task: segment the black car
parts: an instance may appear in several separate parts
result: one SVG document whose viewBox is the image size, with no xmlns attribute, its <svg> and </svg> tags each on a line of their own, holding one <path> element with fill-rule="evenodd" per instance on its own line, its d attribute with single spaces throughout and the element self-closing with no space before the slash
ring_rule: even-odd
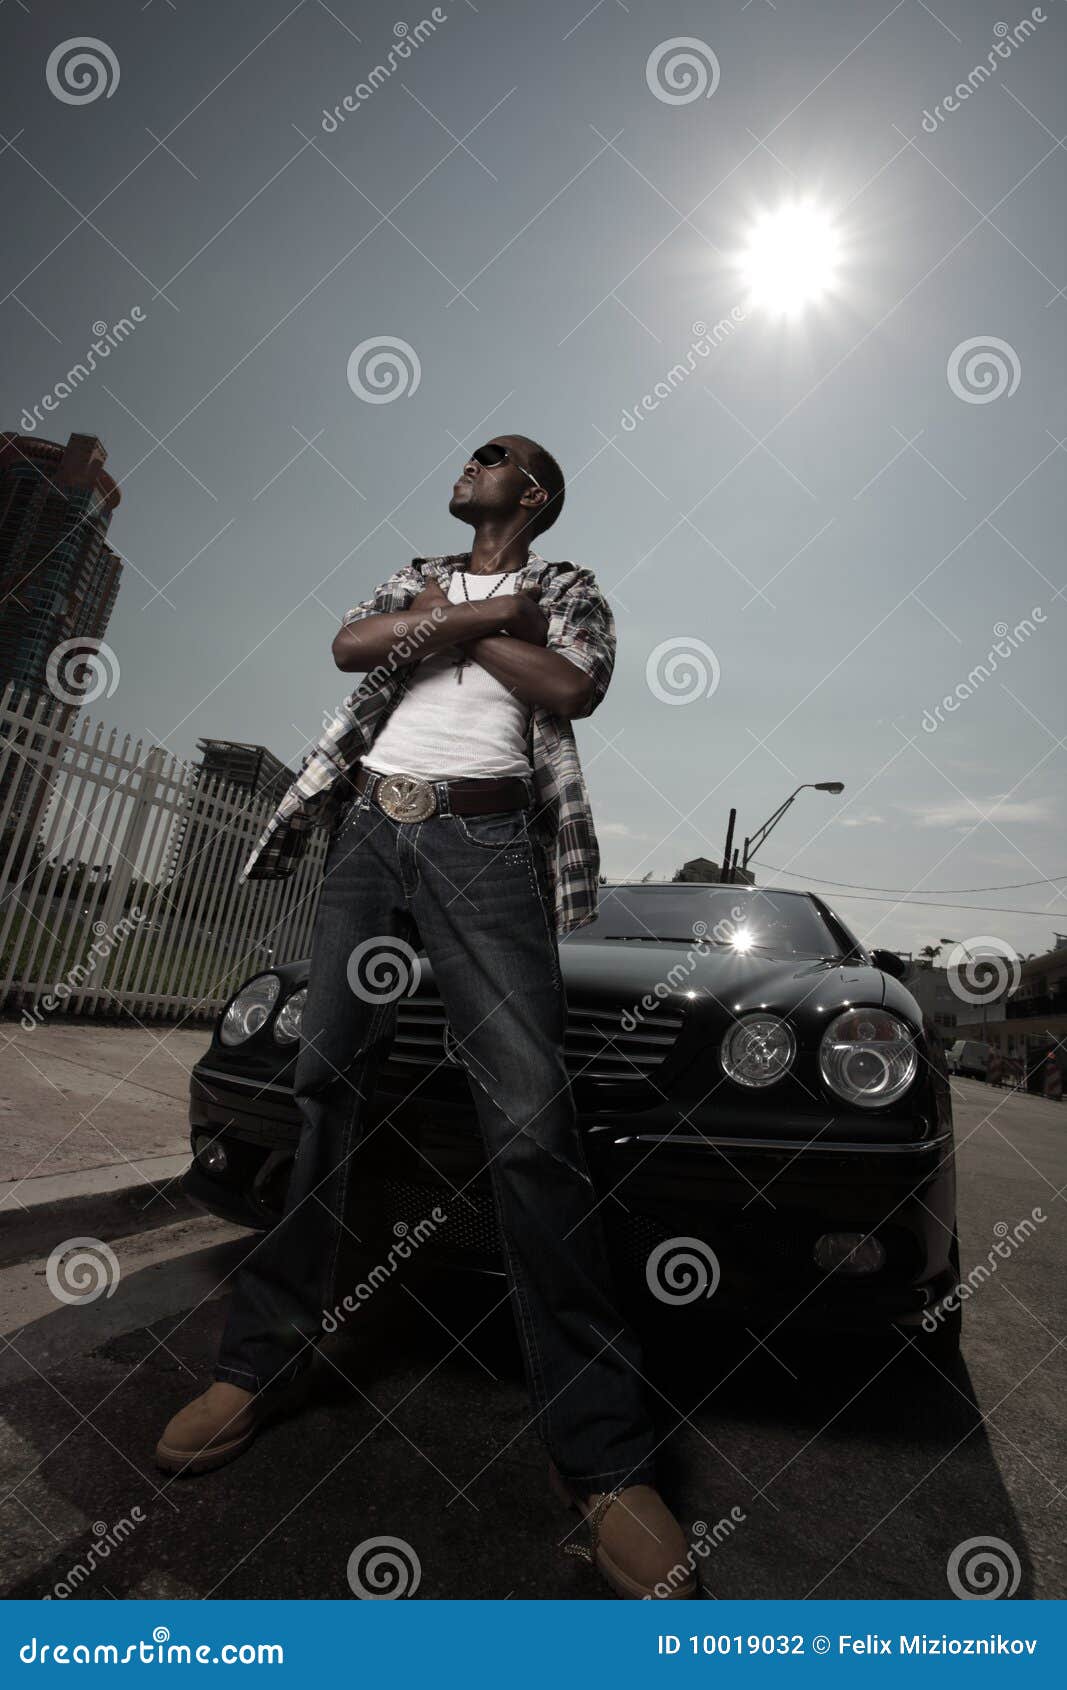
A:
<svg viewBox="0 0 1067 1690">
<path fill-rule="evenodd" d="M 959 1315 L 939 1307 L 959 1282 L 951 1095 L 939 1033 L 901 983 L 902 964 L 892 953 L 866 950 L 824 902 L 810 894 L 737 885 L 616 883 L 602 887 L 598 915 L 559 946 L 569 1010 L 565 1054 L 613 1257 L 627 1300 L 693 1305 L 765 1330 L 780 1323 L 868 1331 L 898 1326 L 943 1356 L 959 1345 Z M 378 1260 L 409 1228 L 426 1262 L 502 1273 L 491 1188 L 466 1076 L 451 1053 L 446 1016 L 425 957 L 415 990 L 397 1001 L 395 1034 L 359 1156 L 354 1233 Z M 291 1085 L 309 965 L 300 961 L 254 975 L 221 1012 L 209 1050 L 191 1073 L 192 1162 L 183 1184 L 195 1201 L 217 1215 L 266 1229 L 279 1215 L 300 1126 Z"/>
</svg>

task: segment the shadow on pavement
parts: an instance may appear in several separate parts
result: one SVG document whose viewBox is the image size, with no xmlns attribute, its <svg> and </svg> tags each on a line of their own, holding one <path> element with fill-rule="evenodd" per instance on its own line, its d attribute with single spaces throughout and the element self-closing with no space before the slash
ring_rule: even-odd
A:
<svg viewBox="0 0 1067 1690">
<path fill-rule="evenodd" d="M 391 1282 L 350 1318 L 350 1328 L 323 1342 L 307 1403 L 287 1421 L 267 1427 L 238 1462 L 198 1479 L 169 1479 L 152 1465 L 153 1444 L 170 1413 L 208 1384 L 226 1305 L 218 1299 L 108 1338 L 85 1354 L 52 1356 L 37 1323 L 16 1340 L 34 1366 L 6 1357 L 7 1409 L 2 1449 L 6 1595 L 347 1598 L 349 1556 L 371 1538 L 399 1538 L 419 1567 L 418 1596 L 614 1598 L 593 1570 L 560 1552 L 573 1521 L 548 1495 L 545 1457 L 532 1429 L 504 1282 L 440 1276 Z M 718 1597 L 931 1598 L 953 1595 L 945 1570 L 956 1546 L 973 1537 L 1001 1539 L 1020 1560 L 1019 1598 L 1030 1590 L 1030 1569 L 1017 1519 L 1003 1487 L 963 1361 L 943 1375 L 906 1344 L 773 1338 L 773 1353 L 744 1332 L 659 1322 L 646 1341 L 647 1374 L 660 1436 L 660 1484 L 691 1540 L 705 1591 Z M 131 1518 L 135 1524 L 107 1554 L 90 1555 Z"/>
</svg>

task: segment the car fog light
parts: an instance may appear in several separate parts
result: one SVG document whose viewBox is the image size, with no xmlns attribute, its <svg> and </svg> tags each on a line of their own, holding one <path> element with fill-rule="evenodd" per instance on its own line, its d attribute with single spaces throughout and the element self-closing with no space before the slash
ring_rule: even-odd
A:
<svg viewBox="0 0 1067 1690">
<path fill-rule="evenodd" d="M 195 1142 L 195 1152 L 196 1160 L 205 1171 L 219 1175 L 228 1169 L 228 1156 L 225 1148 L 220 1141 L 204 1136 L 198 1136 Z"/>
<path fill-rule="evenodd" d="M 817 1266 L 824 1271 L 836 1270 L 842 1274 L 863 1275 L 878 1272 L 885 1263 L 886 1255 L 884 1247 L 876 1237 L 856 1232 L 834 1232 L 821 1235 L 816 1242 L 813 1253 Z"/>
</svg>

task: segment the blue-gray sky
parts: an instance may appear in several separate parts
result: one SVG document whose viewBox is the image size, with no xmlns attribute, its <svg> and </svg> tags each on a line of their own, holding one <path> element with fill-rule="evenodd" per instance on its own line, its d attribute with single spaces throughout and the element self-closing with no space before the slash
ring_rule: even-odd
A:
<svg viewBox="0 0 1067 1690">
<path fill-rule="evenodd" d="M 145 323 L 37 432 L 100 434 L 124 496 L 110 534 L 127 567 L 108 637 L 122 672 L 104 719 L 190 757 L 199 735 L 261 741 L 293 765 L 350 684 L 329 656 L 340 615 L 414 553 L 463 549 L 469 532 L 447 515 L 448 490 L 468 450 L 498 431 L 543 439 L 570 477 L 566 511 L 539 549 L 593 567 L 616 610 L 620 645 L 612 690 L 579 734 L 609 873 L 665 876 L 694 853 L 718 855 L 730 803 L 750 831 L 801 781 L 844 780 L 843 798 L 804 792 L 765 849 L 763 880 L 832 890 L 832 881 L 908 890 L 907 900 L 841 897 L 837 906 L 870 942 L 909 948 L 943 936 L 994 935 L 1028 952 L 1067 927 L 1067 880 L 966 897 L 951 890 L 1067 877 L 1063 795 L 1064 377 L 1067 18 L 1060 0 L 1029 10 L 991 0 L 726 0 L 719 6 L 634 0 L 449 1 L 443 7 L 336 3 L 11 4 L 0 15 L 4 123 L 3 426 L 12 428 L 89 348 L 94 320 L 112 323 L 140 305 Z M 840 288 L 796 323 L 749 308 L 732 261 L 756 215 L 802 195 L 833 215 L 843 248 Z M 106 42 L 120 71 L 111 95 L 70 104 L 47 85 L 52 49 L 81 34 Z M 418 387 L 386 404 L 361 400 L 348 379 L 353 349 L 390 336 L 415 351 Z M 713 326 L 738 305 L 742 320 L 633 428 L 621 418 L 687 357 L 697 322 Z M 677 704 L 696 674 L 649 657 L 675 640 L 720 678 L 712 694 Z M 668 81 L 677 38 L 691 38 L 706 88 Z M 973 679 L 1004 626 L 1032 625 L 986 675 Z M 993 364 L 966 376 L 964 342 L 992 342 Z M 934 712 L 971 675 L 957 710 Z"/>
</svg>

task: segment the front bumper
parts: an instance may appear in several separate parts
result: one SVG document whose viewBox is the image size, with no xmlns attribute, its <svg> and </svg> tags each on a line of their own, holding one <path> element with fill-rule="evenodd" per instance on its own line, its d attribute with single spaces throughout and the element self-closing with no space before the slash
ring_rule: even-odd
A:
<svg viewBox="0 0 1067 1690">
<path fill-rule="evenodd" d="M 741 1138 L 733 1121 L 715 1135 L 682 1125 L 665 1131 L 665 1117 L 646 1111 L 628 1119 L 584 1119 L 586 1150 L 616 1273 L 626 1301 L 657 1298 L 647 1272 L 651 1254 L 671 1240 L 697 1239 L 715 1254 L 719 1285 L 705 1306 L 714 1316 L 762 1325 L 788 1316 L 799 1326 L 863 1330 L 891 1323 L 913 1325 L 955 1285 L 950 1253 L 955 1221 L 955 1176 L 951 1133 L 943 1130 L 920 1142 L 798 1140 L 794 1125 L 782 1140 Z M 401 1223 L 413 1229 L 437 1207 L 448 1217 L 418 1253 L 435 1264 L 482 1272 L 503 1272 L 493 1202 L 477 1121 L 468 1107 L 413 1103 L 399 1110 L 386 1094 L 380 1115 L 373 1117 L 358 1153 L 352 1224 L 368 1256 L 386 1255 Z M 229 1159 L 225 1174 L 207 1173 L 195 1157 L 182 1185 L 200 1206 L 239 1223 L 268 1228 L 279 1214 L 301 1120 L 288 1087 L 194 1070 L 190 1100 L 191 1137 L 222 1143 Z M 812 1253 L 817 1239 L 829 1232 L 873 1233 L 883 1245 L 886 1260 L 878 1272 L 860 1277 L 818 1269 Z"/>
</svg>

